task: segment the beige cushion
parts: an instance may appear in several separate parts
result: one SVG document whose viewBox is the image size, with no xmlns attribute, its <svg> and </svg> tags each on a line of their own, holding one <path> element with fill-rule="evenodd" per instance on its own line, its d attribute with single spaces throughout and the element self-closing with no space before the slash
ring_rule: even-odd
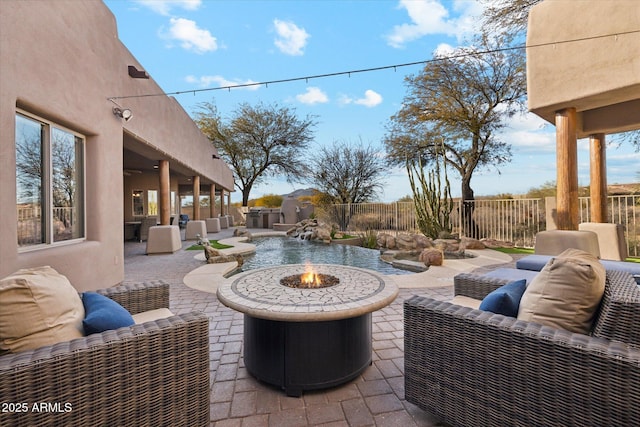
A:
<svg viewBox="0 0 640 427">
<path fill-rule="evenodd" d="M 477 309 L 478 309 L 482 301 L 481 300 L 462 295 L 456 295 L 450 302 L 454 304 L 470 308 Z"/>
<path fill-rule="evenodd" d="M 548 262 L 539 274 L 535 276 L 528 286 L 521 300 L 517 318 L 571 331 L 586 334 L 591 330 L 591 324 L 604 292 L 605 282 L 605 269 L 597 258 L 591 254 L 577 249 L 568 249 Z"/>
<path fill-rule="evenodd" d="M 600 254 L 600 259 L 623 261 L 628 257 L 628 249 L 626 240 L 624 234 L 624 228 L 621 224 L 605 223 L 583 223 L 579 224 L 579 230 L 595 232 L 597 236 Z"/>
<path fill-rule="evenodd" d="M 48 266 L 20 270 L 0 281 L 0 352 L 18 352 L 66 341 L 84 336 L 82 323 L 85 313 L 82 301 L 77 291 L 70 283 L 67 278 Z"/>
<path fill-rule="evenodd" d="M 147 311 L 132 315 L 134 320 L 135 324 L 141 324 L 150 321 L 154 321 L 159 319 L 166 318 L 173 316 L 173 313 L 167 308 L 160 308 L 156 309 Z"/>
</svg>

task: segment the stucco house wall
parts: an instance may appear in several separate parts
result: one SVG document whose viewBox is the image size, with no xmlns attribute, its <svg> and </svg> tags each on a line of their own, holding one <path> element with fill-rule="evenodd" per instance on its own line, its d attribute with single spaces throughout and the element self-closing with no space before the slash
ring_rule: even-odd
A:
<svg viewBox="0 0 640 427">
<path fill-rule="evenodd" d="M 577 127 L 578 137 L 585 137 L 595 133 L 614 133 L 638 129 L 640 100 L 640 2 L 629 0 L 586 0 L 577 2 L 570 0 L 546 0 L 530 9 L 527 36 L 527 73 L 529 110 L 554 124 L 556 111 L 568 108 L 576 108 L 578 119 Z"/>
<path fill-rule="evenodd" d="M 212 161 L 212 154 L 218 153 L 174 98 L 163 97 L 129 99 L 116 102 L 133 111 L 134 118 L 127 122 L 112 114 L 113 104 L 108 97 L 163 92 L 153 79 L 132 79 L 126 71 L 129 64 L 144 69 L 119 40 L 114 16 L 101 1 L 56 0 L 0 1 L 0 218 L 0 278 L 18 269 L 42 265 L 50 265 L 68 277 L 79 291 L 115 285 L 124 279 L 123 254 L 124 189 L 123 174 L 123 142 L 125 134 L 147 153 L 159 153 L 171 163 L 227 190 L 233 190 L 233 178 L 230 169 L 220 160 Z M 18 108 L 82 134 L 86 137 L 85 174 L 86 239 L 20 252 L 17 243 L 15 120 Z"/>
</svg>

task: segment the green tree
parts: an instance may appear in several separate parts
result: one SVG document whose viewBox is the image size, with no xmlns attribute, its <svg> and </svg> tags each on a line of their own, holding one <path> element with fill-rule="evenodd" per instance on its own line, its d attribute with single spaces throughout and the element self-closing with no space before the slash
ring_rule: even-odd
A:
<svg viewBox="0 0 640 427">
<path fill-rule="evenodd" d="M 255 206 L 257 207 L 276 208 L 281 206 L 283 201 L 283 196 L 274 194 L 267 194 L 255 200 Z"/>
<path fill-rule="evenodd" d="M 460 48 L 448 57 L 440 56 L 426 65 L 422 72 L 406 79 L 407 92 L 401 110 L 392 116 L 384 140 L 389 161 L 399 166 L 418 159 L 426 166 L 436 161 L 440 150 L 444 147 L 444 160 L 460 175 L 463 206 L 464 231 L 468 236 L 477 237 L 477 230 L 472 218 L 474 194 L 471 184 L 473 174 L 477 169 L 485 167 L 497 167 L 511 159 L 511 146 L 496 136 L 505 126 L 506 119 L 523 110 L 526 90 L 525 59 L 523 50 L 501 50 L 502 40 L 483 37 L 477 41 L 477 48 Z"/>
<path fill-rule="evenodd" d="M 345 204 L 371 202 L 383 188 L 383 179 L 386 169 L 385 162 L 378 151 L 370 145 L 364 145 L 361 140 L 356 144 L 334 141 L 333 145 L 320 147 L 312 159 L 309 180 L 318 191 L 330 195 L 335 203 Z"/>
<path fill-rule="evenodd" d="M 204 103 L 199 105 L 200 110 L 195 113 L 195 121 L 202 131 L 218 149 L 221 157 L 230 167 L 234 173 L 235 185 L 242 193 L 242 206 L 247 206 L 252 188 L 256 185 L 264 182 L 266 178 L 280 175 L 291 181 L 302 180 L 308 173 L 305 158 L 305 151 L 313 138 L 313 129 L 317 123 L 311 115 L 301 119 L 297 116 L 294 109 L 272 105 L 259 104 L 255 106 L 244 103 L 240 104 L 229 119 L 225 121 L 220 117 L 216 106 L 212 103 Z"/>
</svg>

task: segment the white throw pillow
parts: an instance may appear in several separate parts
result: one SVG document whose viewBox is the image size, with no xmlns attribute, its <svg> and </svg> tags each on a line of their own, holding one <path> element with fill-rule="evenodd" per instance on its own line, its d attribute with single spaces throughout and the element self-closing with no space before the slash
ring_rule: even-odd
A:
<svg viewBox="0 0 640 427">
<path fill-rule="evenodd" d="M 20 270 L 0 281 L 0 354 L 7 352 L 16 352 L 33 349 L 84 336 L 82 322 L 85 313 L 82 301 L 77 291 L 65 277 L 49 266 Z"/>
<path fill-rule="evenodd" d="M 559 255 L 551 259 L 527 287 L 521 300 L 517 318 L 521 320 L 530 321 L 587 335 L 591 329 L 592 322 L 601 300 L 604 292 L 606 275 L 604 267 L 596 257 L 584 251 L 576 249 L 567 249 Z"/>
</svg>

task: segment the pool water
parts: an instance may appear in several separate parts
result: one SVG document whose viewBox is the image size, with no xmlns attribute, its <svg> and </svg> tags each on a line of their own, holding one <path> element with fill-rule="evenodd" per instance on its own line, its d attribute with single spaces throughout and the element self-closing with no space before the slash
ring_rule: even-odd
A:
<svg viewBox="0 0 640 427">
<path fill-rule="evenodd" d="M 263 237 L 252 239 L 250 243 L 257 245 L 255 254 L 244 255 L 244 263 L 241 270 L 246 271 L 259 268 L 289 264 L 304 264 L 308 262 L 314 264 L 336 264 L 369 269 L 387 275 L 411 274 L 411 272 L 395 268 L 380 260 L 378 250 L 354 246 L 338 244 L 328 244 L 285 237 Z"/>
</svg>

